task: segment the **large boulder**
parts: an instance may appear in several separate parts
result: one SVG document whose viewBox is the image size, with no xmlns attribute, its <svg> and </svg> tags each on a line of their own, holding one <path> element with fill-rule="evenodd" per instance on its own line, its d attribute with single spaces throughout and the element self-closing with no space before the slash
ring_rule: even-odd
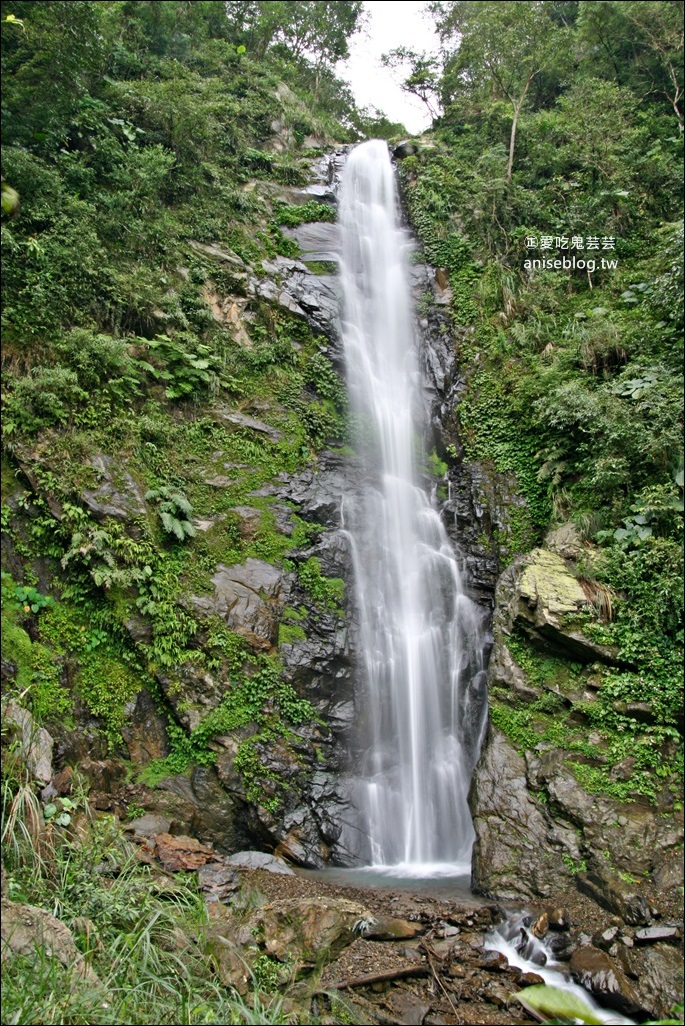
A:
<svg viewBox="0 0 685 1026">
<path fill-rule="evenodd" d="M 3 897 L 1 903 L 1 935 L 2 943 L 0 951 L 3 963 L 13 955 L 39 958 L 38 952 L 44 952 L 48 958 L 54 958 L 66 967 L 73 968 L 74 972 L 92 987 L 101 987 L 100 981 L 78 950 L 71 931 L 61 921 L 45 910 L 36 906 L 10 901 Z"/>
<path fill-rule="evenodd" d="M 496 591 L 496 627 L 500 626 L 505 634 L 517 628 L 535 643 L 554 653 L 584 663 L 604 662 L 612 664 L 616 663 L 616 652 L 587 638 L 573 620 L 591 609 L 591 604 L 578 580 L 571 572 L 562 556 L 547 549 L 539 548 L 516 560 L 501 576 Z"/>
<path fill-rule="evenodd" d="M 251 933 L 268 954 L 282 962 L 294 961 L 302 966 L 310 967 L 323 964 L 334 958 L 363 931 L 365 924 L 373 920 L 373 915 L 362 905 L 344 898 L 315 897 L 287 899 L 273 902 L 253 915 L 250 922 Z"/>
</svg>

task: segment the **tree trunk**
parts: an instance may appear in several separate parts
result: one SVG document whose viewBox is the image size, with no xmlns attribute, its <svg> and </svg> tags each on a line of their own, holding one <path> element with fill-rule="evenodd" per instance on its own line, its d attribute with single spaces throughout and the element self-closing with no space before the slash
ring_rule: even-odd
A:
<svg viewBox="0 0 685 1026">
<path fill-rule="evenodd" d="M 512 176 L 517 126 L 518 119 L 520 110 L 520 106 L 514 108 L 514 115 L 512 125 L 510 138 L 509 155 L 506 178 L 506 182 L 510 182 Z"/>
</svg>

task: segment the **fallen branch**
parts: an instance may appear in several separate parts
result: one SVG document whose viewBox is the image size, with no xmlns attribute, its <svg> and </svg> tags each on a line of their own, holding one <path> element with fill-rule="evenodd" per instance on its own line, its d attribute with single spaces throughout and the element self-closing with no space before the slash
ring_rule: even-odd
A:
<svg viewBox="0 0 685 1026">
<path fill-rule="evenodd" d="M 327 985 L 326 991 L 331 991 L 368 986 L 378 983 L 414 976 L 429 976 L 429 969 L 424 963 L 387 971 L 382 973 L 370 974 L 345 981 L 338 981 Z"/>
</svg>

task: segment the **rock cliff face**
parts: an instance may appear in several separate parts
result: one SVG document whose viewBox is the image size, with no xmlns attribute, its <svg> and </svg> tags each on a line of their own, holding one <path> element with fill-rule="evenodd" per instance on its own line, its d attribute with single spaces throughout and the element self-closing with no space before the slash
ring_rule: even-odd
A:
<svg viewBox="0 0 685 1026">
<path fill-rule="evenodd" d="M 587 711 L 596 701 L 601 682 L 597 670 L 618 661 L 615 651 L 596 643 L 585 633 L 596 615 L 573 570 L 574 562 L 559 555 L 558 537 L 551 535 L 547 546 L 518 558 L 500 577 L 495 595 L 494 642 L 488 678 L 493 699 L 490 726 L 472 785 L 471 802 L 477 836 L 473 861 L 473 882 L 478 891 L 516 901 L 552 896 L 565 878 L 632 926 L 645 923 L 668 907 L 683 876 L 669 877 L 678 860 L 683 817 L 662 802 L 622 801 L 586 790 L 582 778 L 603 762 Z M 527 664 L 524 671 L 511 649 Z M 614 778 L 620 779 L 620 767 L 615 767 Z"/>
<path fill-rule="evenodd" d="M 241 498 L 205 508 L 195 502 L 194 531 L 207 541 L 202 574 L 183 581 L 177 608 L 195 623 L 194 647 L 204 658 L 169 667 L 151 666 L 154 681 L 129 695 L 119 744 L 109 750 L 96 729 L 100 721 L 81 704 L 77 729 L 54 728 L 52 786 L 58 794 L 70 765 L 88 775 L 97 805 L 122 811 L 132 802 L 168 819 L 172 832 L 190 833 L 226 852 L 258 845 L 305 867 L 351 863 L 346 844 L 355 823 L 346 788 L 346 773 L 354 757 L 356 630 L 350 556 L 341 521 L 342 500 L 360 487 L 361 467 L 347 449 L 328 450 L 296 472 L 278 470 Z M 551 896 L 570 881 L 632 926 L 647 922 L 681 886 L 678 814 L 669 806 L 608 798 L 584 786 L 600 762 L 587 709 L 596 700 L 603 666 L 617 665 L 616 653 L 595 640 L 589 628 L 598 616 L 579 580 L 576 562 L 583 548 L 568 525 L 507 567 L 506 540 L 522 500 L 514 479 L 484 464 L 464 462 L 456 412 L 464 383 L 458 363 L 459 334 L 448 314 L 450 287 L 440 270 L 414 262 L 411 281 L 419 322 L 427 451 L 437 454 L 434 496 L 463 565 L 465 586 L 481 609 L 491 704 L 491 721 L 474 777 L 470 798 L 477 837 L 473 865 L 473 886 L 482 893 L 516 902 Z M 320 221 L 285 230 L 300 248 L 300 259 L 276 256 L 252 267 L 218 245 L 198 247 L 210 268 L 202 294 L 209 312 L 243 349 L 253 345 L 246 328 L 257 307 L 282 311 L 307 327 L 325 360 L 343 375 L 334 256 L 336 225 Z M 267 693 L 261 720 L 225 717 L 207 737 L 211 759 L 176 773 L 168 759 L 180 727 L 190 735 L 223 710 L 230 688 L 225 661 L 216 658 L 216 636 L 227 629 L 255 658 L 278 655 L 284 706 L 306 699 L 316 714 L 281 722 L 271 715 Z M 77 499 L 103 530 L 119 525 L 126 539 L 139 540 L 149 522 L 148 494 L 135 471 L 111 454 L 90 454 Z M 58 524 L 65 518 L 64 503 L 43 484 L 59 467 L 42 465 L 38 446 L 33 454 L 17 448 L 15 458 L 29 487 L 17 485 L 8 502 L 17 515 L 38 519 L 36 500 L 41 495 Z M 277 447 L 284 438 L 265 404 L 241 408 L 217 402 L 206 412 L 205 424 Z M 272 558 L 255 544 L 254 554 L 237 562 L 212 556 L 214 540 L 232 531 L 240 543 L 261 541 L 265 506 L 280 543 L 293 538 L 287 560 Z M 201 495 L 229 495 L 240 467 L 217 448 L 191 469 Z M 287 195 L 288 201 L 335 203 L 335 184 L 343 153 L 313 162 L 311 187 Z M 144 653 L 154 630 L 149 615 L 130 603 L 121 589 L 122 621 L 130 645 Z M 168 771 L 154 783 L 125 784 L 127 760 L 139 771 L 166 758 Z M 32 564 L 37 585 L 47 591 L 51 571 L 42 558 Z M 3 536 L 9 569 L 21 568 L 20 546 Z M 308 524 L 306 542 L 295 545 L 296 522 Z M 63 660 L 64 683 L 73 669 Z M 46 783 L 51 774 L 42 766 L 39 776 Z M 9 662 L 2 675 L 17 672 Z"/>
</svg>

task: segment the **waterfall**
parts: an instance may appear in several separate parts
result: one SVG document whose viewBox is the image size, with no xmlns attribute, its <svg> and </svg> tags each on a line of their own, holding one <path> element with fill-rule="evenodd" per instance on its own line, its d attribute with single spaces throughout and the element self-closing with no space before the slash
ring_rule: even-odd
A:
<svg viewBox="0 0 685 1026">
<path fill-rule="evenodd" d="M 342 326 L 350 394 L 364 468 L 360 499 L 348 498 L 344 505 L 344 524 L 352 549 L 363 663 L 358 705 L 359 760 L 352 795 L 359 814 L 357 854 L 361 861 L 418 876 L 468 871 L 474 834 L 466 797 L 480 744 L 484 719 L 484 690 L 477 610 L 463 589 L 455 553 L 427 490 L 421 486 L 420 460 L 423 426 L 419 401 L 420 377 L 407 263 L 409 239 L 400 226 L 394 175 L 386 143 L 372 140 L 353 149 L 343 169 L 340 195 Z"/>
</svg>

